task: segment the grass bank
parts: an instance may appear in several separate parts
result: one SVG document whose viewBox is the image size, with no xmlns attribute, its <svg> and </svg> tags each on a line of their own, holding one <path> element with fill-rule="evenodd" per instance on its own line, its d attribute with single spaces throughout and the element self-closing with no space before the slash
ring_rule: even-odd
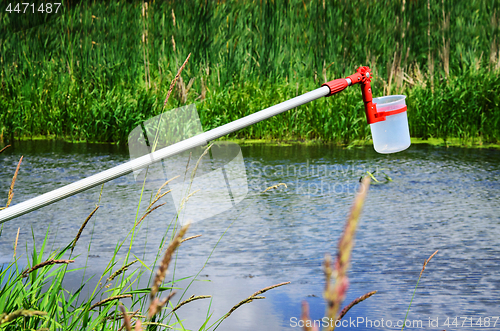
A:
<svg viewBox="0 0 500 331">
<path fill-rule="evenodd" d="M 142 122 L 166 110 L 196 102 L 203 128 L 207 130 L 319 87 L 324 81 L 351 74 L 358 65 L 368 65 L 374 70 L 373 95 L 407 94 L 411 135 L 420 138 L 480 140 L 486 143 L 498 143 L 500 139 L 500 101 L 496 91 L 500 90 L 499 0 L 422 2 L 406 1 L 367 2 L 363 0 L 330 2 L 293 0 L 209 2 L 198 0 L 190 3 L 181 1 L 157 2 L 65 2 L 57 15 L 16 15 L 7 13 L 3 7 L 0 21 L 2 52 L 0 59 L 0 139 L 37 136 L 55 136 L 77 141 L 125 143 L 130 131 Z M 229 138 L 296 140 L 320 140 L 343 144 L 371 139 L 363 112 L 359 88 L 353 88 L 333 97 L 319 100 L 233 134 Z M 162 105 L 170 82 L 189 52 L 192 56 L 166 107 Z"/>
</svg>

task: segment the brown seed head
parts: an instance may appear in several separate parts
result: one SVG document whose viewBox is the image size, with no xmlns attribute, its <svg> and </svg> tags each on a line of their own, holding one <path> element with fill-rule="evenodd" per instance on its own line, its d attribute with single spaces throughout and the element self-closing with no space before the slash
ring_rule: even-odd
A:
<svg viewBox="0 0 500 331">
<path fill-rule="evenodd" d="M 152 302 L 154 298 L 158 292 L 159 288 L 165 277 L 172 256 L 175 251 L 180 244 L 184 235 L 187 231 L 189 227 L 189 223 L 182 227 L 174 238 L 169 245 L 166 250 L 160 266 L 155 277 L 152 288 L 151 287 L 150 298 Z"/>
</svg>

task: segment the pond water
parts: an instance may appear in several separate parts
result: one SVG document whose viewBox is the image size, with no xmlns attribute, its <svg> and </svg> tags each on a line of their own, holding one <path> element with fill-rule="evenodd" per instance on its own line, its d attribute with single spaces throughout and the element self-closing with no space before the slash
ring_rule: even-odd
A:
<svg viewBox="0 0 500 331">
<path fill-rule="evenodd" d="M 500 151 L 435 147 L 427 145 L 413 145 L 407 151 L 391 155 L 376 154 L 371 147 L 346 149 L 330 146 L 287 146 L 249 145 L 241 147 L 245 163 L 249 188 L 247 197 L 232 209 L 192 225 L 187 235 L 203 235 L 181 245 L 174 273 L 168 274 L 168 279 L 199 275 L 186 292 L 184 299 L 191 295 L 212 295 L 212 300 L 201 300 L 182 307 L 178 312 L 186 327 L 197 330 L 203 323 L 210 308 L 214 321 L 225 314 L 232 306 L 261 288 L 285 281 L 292 283 L 267 292 L 265 300 L 258 300 L 241 307 L 222 323 L 218 330 L 299 330 L 295 322 L 300 317 L 301 303 L 305 299 L 310 305 L 312 319 L 320 320 L 324 312 L 322 263 L 325 253 L 335 254 L 338 240 L 362 173 L 370 170 L 382 182 L 386 173 L 393 181 L 383 185 L 372 185 L 368 194 L 357 234 L 349 276 L 350 284 L 345 304 L 374 289 L 378 293 L 353 308 L 346 317 L 349 325 L 338 328 L 347 330 L 402 329 L 395 325 L 404 318 L 423 263 L 436 249 L 440 251 L 428 265 L 421 279 L 408 318 L 414 325 L 406 329 L 459 330 L 465 317 L 467 325 L 490 316 L 492 329 L 500 329 L 500 321 L 493 327 L 500 301 Z M 129 160 L 127 149 L 112 145 L 71 144 L 52 141 L 19 142 L 0 155 L 0 195 L 4 202 L 20 155 L 24 158 L 15 188 L 13 205 Z M 131 174 L 112 181 L 104 185 L 99 209 L 83 233 L 75 250 L 76 261 L 71 268 L 87 267 L 68 275 L 67 287 L 75 289 L 92 275 L 101 275 L 111 258 L 118 242 L 126 241 L 118 256 L 122 259 L 128 248 L 127 236 L 134 223 L 141 189 Z M 41 243 L 48 231 L 49 246 L 54 249 L 69 243 L 98 201 L 101 188 L 97 187 L 5 223 L 0 238 L 0 263 L 10 262 L 13 252 L 13 244 L 19 227 L 18 255 L 33 245 L 32 230 L 36 241 Z M 153 264 L 160 245 L 175 212 L 171 201 L 165 198 L 166 205 L 149 215 L 135 235 L 132 252 L 149 265 Z M 265 187 L 284 182 L 288 185 L 261 194 Z M 98 277 L 89 281 L 89 288 L 93 288 Z M 182 281 L 177 286 L 186 287 L 190 282 Z M 148 204 L 143 202 L 139 216 Z M 205 262 L 220 239 L 205 267 Z M 459 325 L 452 325 L 455 316 Z"/>
</svg>

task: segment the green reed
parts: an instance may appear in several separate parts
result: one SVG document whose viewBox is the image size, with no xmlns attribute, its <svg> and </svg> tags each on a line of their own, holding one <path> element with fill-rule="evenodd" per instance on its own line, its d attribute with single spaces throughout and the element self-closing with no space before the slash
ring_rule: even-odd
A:
<svg viewBox="0 0 500 331">
<path fill-rule="evenodd" d="M 84 2 L 78 6 L 66 1 L 59 16 L 31 25 L 29 16 L 7 14 L 2 6 L 0 42 L 2 49 L 0 60 L 0 137 L 6 139 L 35 136 L 54 136 L 71 140 L 125 142 L 128 134 L 138 124 L 162 111 L 162 103 L 170 82 L 189 52 L 192 56 L 166 109 L 196 102 L 205 129 L 212 128 L 318 87 L 325 81 L 351 74 L 358 65 L 369 65 L 375 73 L 374 96 L 401 93 L 408 94 L 409 116 L 412 135 L 418 137 L 455 137 L 495 142 L 499 141 L 498 123 L 500 116 L 498 95 L 500 59 L 500 0 L 459 1 L 326 1 L 318 0 L 230 1 L 220 2 L 196 0 L 159 2 Z M 370 139 L 369 129 L 364 118 L 359 87 L 331 98 L 317 101 L 232 135 L 240 138 L 319 139 L 341 143 Z"/>
</svg>

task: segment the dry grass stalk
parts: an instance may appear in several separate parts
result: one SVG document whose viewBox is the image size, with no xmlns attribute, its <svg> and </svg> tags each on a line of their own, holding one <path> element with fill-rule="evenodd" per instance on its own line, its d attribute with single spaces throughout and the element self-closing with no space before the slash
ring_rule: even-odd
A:
<svg viewBox="0 0 500 331">
<path fill-rule="evenodd" d="M 223 320 L 230 316 L 236 309 L 245 304 L 257 299 L 265 299 L 265 297 L 258 295 L 264 293 L 272 289 L 285 285 L 290 284 L 290 282 L 284 282 L 282 283 L 276 284 L 262 289 L 256 292 L 247 298 L 241 301 L 230 309 L 230 311 L 221 319 Z"/>
<path fill-rule="evenodd" d="M 273 189 L 277 189 L 280 186 L 285 186 L 283 187 L 287 188 L 287 185 L 284 183 L 280 183 L 269 187 L 265 189 L 262 193 L 264 193 L 269 190 Z"/>
<path fill-rule="evenodd" d="M 120 305 L 119 307 L 122 312 L 123 318 L 124 320 L 123 325 L 121 328 L 121 329 L 125 328 L 127 331 L 131 331 L 132 330 L 130 321 L 130 317 L 127 313 L 123 305 Z"/>
<path fill-rule="evenodd" d="M 391 86 L 394 75 L 395 77 L 395 73 L 396 67 L 395 69 L 397 54 L 397 53 L 395 50 L 393 60 L 389 68 L 389 63 L 387 63 L 388 67 L 388 80 L 387 84 L 384 88 L 386 96 L 387 94 L 388 96 L 391 92 Z"/>
<path fill-rule="evenodd" d="M 420 69 L 420 67 L 418 63 L 414 66 L 414 69 L 413 74 L 417 81 L 425 87 L 425 79 L 424 75 Z"/>
<path fill-rule="evenodd" d="M 431 90 L 433 94 L 434 92 L 434 61 L 433 54 L 432 54 L 429 60 L 429 73 L 431 84 Z"/>
<path fill-rule="evenodd" d="M 420 273 L 419 277 L 421 277 L 421 276 L 424 271 L 426 267 L 426 266 L 430 261 L 438 252 L 438 250 L 437 250 L 424 262 L 423 267 Z"/>
<path fill-rule="evenodd" d="M 433 94 L 434 92 L 434 64 L 433 55 L 431 55 L 431 38 L 430 33 L 431 25 L 430 10 L 431 12 L 430 4 L 430 0 L 428 0 L 427 4 L 428 18 L 428 29 L 427 33 L 428 45 L 428 70 L 430 78 L 431 84 L 431 90 Z"/>
<path fill-rule="evenodd" d="M 143 1 L 142 8 L 143 33 L 142 35 L 143 51 L 144 64 L 145 74 L 145 79 L 146 89 L 151 88 L 151 83 L 149 63 L 148 39 L 148 29 L 147 25 L 148 15 L 148 3 Z"/>
<path fill-rule="evenodd" d="M 105 304 L 111 301 L 117 300 L 125 298 L 130 298 L 133 296 L 129 294 L 124 294 L 126 295 L 119 295 L 110 297 L 100 301 L 96 303 L 89 308 L 89 310 L 91 310 L 97 307 Z"/>
<path fill-rule="evenodd" d="M 99 207 L 100 206 L 96 206 L 92 212 L 90 213 L 81 226 L 74 240 L 71 248 L 71 252 L 73 252 L 74 248 L 75 248 L 76 244 L 80 237 L 82 233 L 88 222 L 95 213 Z"/>
<path fill-rule="evenodd" d="M 191 153 L 190 151 L 188 159 L 186 166 L 184 177 L 184 181 L 186 179 L 187 171 L 188 173 L 189 166 L 191 159 L 192 155 L 192 151 Z"/>
<path fill-rule="evenodd" d="M 172 34 L 171 38 L 174 54 L 176 51 L 176 45 L 174 36 Z"/>
<path fill-rule="evenodd" d="M 266 298 L 263 296 L 259 296 L 253 297 L 251 296 L 241 301 L 230 309 L 230 311 L 222 318 L 225 319 L 231 315 L 236 309 L 247 303 L 249 303 L 253 301 L 253 300 L 264 299 Z"/>
<path fill-rule="evenodd" d="M 176 293 L 176 291 L 172 291 L 166 298 L 160 301 L 160 299 L 156 298 L 154 299 L 150 305 L 148 313 L 148 318 L 152 318 L 155 315 L 160 312 L 163 307 L 167 304 Z"/>
<path fill-rule="evenodd" d="M 184 200 L 182 200 L 180 205 L 181 207 L 181 209 L 183 205 L 188 202 L 189 198 L 191 197 L 198 192 L 202 190 L 200 189 L 198 189 L 196 190 L 191 193 L 185 198 L 182 199 Z"/>
<path fill-rule="evenodd" d="M 399 43 L 396 43 L 396 47 L 398 48 L 397 55 L 395 59 L 396 63 L 394 63 L 394 79 L 396 86 L 396 93 L 397 95 L 402 87 L 403 79 L 403 73 L 404 71 L 401 66 L 402 54 L 402 53 L 399 49 Z"/>
<path fill-rule="evenodd" d="M 207 147 L 199 158 L 192 172 L 191 177 L 191 183 L 194 178 L 200 163 L 203 157 L 206 156 L 210 149 L 213 145 L 213 143 Z"/>
<path fill-rule="evenodd" d="M 118 317 L 113 318 L 111 319 L 118 320 L 122 318 L 125 318 L 125 314 L 129 319 L 129 323 L 128 325 L 131 329 L 131 320 L 133 318 L 145 318 L 147 317 L 140 314 L 138 314 L 139 310 L 135 310 L 137 311 L 125 313 Z M 127 330 L 132 330 L 130 329 L 128 329 L 126 324 L 124 323 L 118 330 L 118 331 L 122 331 L 123 329 L 127 328 Z M 122 306 L 121 304 L 120 306 Z"/>
<path fill-rule="evenodd" d="M 194 82 L 195 78 L 191 78 L 186 87 L 186 85 L 183 79 L 181 75 L 177 83 L 178 88 L 179 87 L 178 91 L 178 95 L 181 100 L 182 103 L 186 103 L 189 90 L 190 90 Z"/>
<path fill-rule="evenodd" d="M 476 71 L 480 70 L 481 66 L 482 59 L 484 52 L 481 52 L 481 54 L 479 58 L 475 57 L 472 62 L 473 62 L 474 67 Z"/>
<path fill-rule="evenodd" d="M 6 146 L 0 150 L 0 154 L 5 151 L 5 150 L 11 146 L 12 145 L 8 145 Z"/>
<path fill-rule="evenodd" d="M 406 322 L 412 303 L 417 289 L 422 275 L 426 267 L 426 266 L 430 261 L 438 252 L 438 250 L 436 250 L 429 258 L 425 260 L 416 285 L 407 311 L 403 324 L 403 326 L 401 330 L 403 331 L 405 326 Z"/>
<path fill-rule="evenodd" d="M 129 314 L 131 318 L 146 318 L 146 316 L 139 314 L 139 309 L 135 310 L 137 311 L 132 312 L 128 312 L 128 316 Z"/>
<path fill-rule="evenodd" d="M 189 184 L 188 193 L 191 189 L 191 187 L 195 177 L 198 168 L 201 161 L 203 157 L 207 155 L 210 149 L 213 145 L 213 143 L 207 147 L 197 161 L 197 162 L 191 174 L 191 179 Z M 190 197 L 202 189 L 199 189 L 191 193 L 185 198 L 184 197 L 180 204 L 180 208 L 183 208 L 184 204 L 188 201 Z M 188 164 L 191 157 L 191 153 L 188 160 Z M 188 165 L 186 166 L 186 172 L 187 170 Z"/>
<path fill-rule="evenodd" d="M 187 63 L 191 55 L 191 53 L 190 53 L 178 71 L 171 83 L 169 90 L 165 99 L 163 107 L 165 107 L 167 103 L 175 85 L 180 76 L 182 71 Z M 158 143 L 159 135 L 158 137 L 159 129 L 158 127 L 157 130 L 154 141 L 152 151 L 153 152 L 155 151 Z M 172 40 L 174 44 L 174 52 L 175 50 L 175 42 L 172 35 Z M 158 123 L 160 123 L 161 119 L 161 115 L 159 120 Z"/>
<path fill-rule="evenodd" d="M 446 41 L 445 36 L 445 31 L 449 30 L 450 22 L 450 14 L 446 15 L 444 7 L 444 0 L 442 0 L 442 13 L 443 17 L 442 26 L 442 36 L 443 48 L 441 53 L 441 57 L 443 62 L 443 67 L 447 78 L 449 75 L 449 67 L 450 45 L 450 40 Z"/>
<path fill-rule="evenodd" d="M 173 190 L 168 190 L 168 191 L 163 193 L 156 197 L 155 198 L 150 204 L 147 208 L 148 211 L 158 200 L 159 200 L 167 194 L 171 192 Z"/>
<path fill-rule="evenodd" d="M 144 322 L 141 324 L 146 325 L 152 325 L 159 326 L 169 329 L 174 329 L 174 327 L 173 326 L 162 323 L 156 322 Z"/>
<path fill-rule="evenodd" d="M 490 52 L 490 63 L 494 65 L 495 65 L 497 57 L 497 48 L 496 41 L 496 37 L 495 35 L 491 45 Z M 1 150 L 0 152 L 1 154 Z M 499 55 L 500 57 L 500 54 Z"/>
<path fill-rule="evenodd" d="M 50 259 L 46 261 L 45 261 L 34 266 L 30 269 L 26 270 L 21 273 L 21 277 L 25 278 L 26 277 L 31 273 L 37 270 L 46 266 L 57 264 L 67 264 L 72 263 L 75 261 L 73 260 L 58 260 Z"/>
<path fill-rule="evenodd" d="M 348 305 L 343 309 L 337 318 L 337 321 L 341 320 L 352 307 L 357 304 L 367 299 L 376 293 L 377 293 L 377 291 L 373 291 L 359 297 L 354 300 Z"/>
<path fill-rule="evenodd" d="M 189 227 L 189 223 L 182 227 L 174 238 L 170 243 L 166 250 L 160 266 L 155 277 L 150 293 L 150 300 L 153 301 L 154 297 L 158 293 L 159 287 L 163 281 L 166 275 L 167 270 L 172 256 L 175 251 L 180 244 L 184 235 L 187 231 Z"/>
<path fill-rule="evenodd" d="M 171 83 L 170 87 L 165 100 L 164 102 L 164 106 L 166 106 L 167 103 L 173 89 L 176 83 L 180 76 L 182 71 L 187 63 L 191 55 L 191 53 L 189 53 L 189 54 L 184 62 L 178 71 L 174 79 Z M 175 50 L 175 41 L 174 43 L 174 52 Z M 173 37 L 172 35 L 172 40 L 174 40 Z"/>
<path fill-rule="evenodd" d="M 324 263 L 325 285 L 326 283 L 325 292 L 329 287 L 331 282 L 331 278 L 333 273 L 332 263 L 332 259 L 330 255 L 326 253 Z"/>
<path fill-rule="evenodd" d="M 327 77 L 326 60 L 324 60 L 323 63 L 322 75 L 323 77 L 323 83 L 327 83 L 328 82 Z"/>
<path fill-rule="evenodd" d="M 348 286 L 347 269 L 348 269 L 356 231 L 363 204 L 370 184 L 370 177 L 365 177 L 362 181 L 359 191 L 354 201 L 343 233 L 339 241 L 338 251 L 335 266 L 335 272 L 332 270 L 329 258 L 325 258 L 325 273 L 327 281 L 324 296 L 327 303 L 326 316 L 330 320 L 336 320 L 337 315 L 347 290 Z M 334 322 L 333 325 L 329 325 L 325 330 L 335 330 Z M 329 281 L 333 276 L 335 280 L 334 285 Z"/>
<path fill-rule="evenodd" d="M 14 187 L 17 177 L 23 158 L 23 156 L 21 156 L 21 157 L 16 168 L 15 173 L 12 179 L 11 185 L 9 189 L 8 198 L 7 203 L 5 208 L 9 207 L 10 204 L 13 198 L 14 194 L 13 189 L 14 191 Z"/>
<path fill-rule="evenodd" d="M 412 86 L 416 84 L 415 80 L 410 76 L 406 73 L 403 73 L 403 80 L 410 84 Z"/>
<path fill-rule="evenodd" d="M 256 296 L 260 294 L 264 293 L 272 289 L 286 285 L 291 283 L 289 280 L 288 282 L 284 282 L 277 284 L 269 286 L 258 291 L 253 294 L 252 295 L 252 296 Z"/>
<path fill-rule="evenodd" d="M 139 261 L 137 259 L 127 264 L 112 274 L 107 280 L 107 281 L 111 281 L 118 276 L 127 270 L 129 267 Z"/>
<path fill-rule="evenodd" d="M 162 206 L 166 204 L 167 203 L 163 203 L 163 204 L 158 205 L 151 209 L 146 212 L 136 224 L 135 226 L 138 226 L 142 221 L 146 217 L 152 212 Z M 166 193 L 168 193 L 167 191 Z"/>
<path fill-rule="evenodd" d="M 407 64 L 410 50 L 410 48 L 408 45 L 406 52 L 404 63 L 405 68 L 407 68 Z M 408 23 L 409 25 L 409 22 Z"/>
<path fill-rule="evenodd" d="M 162 190 L 167 184 L 176 179 L 180 177 L 180 175 L 178 175 L 168 180 L 163 184 L 162 185 L 158 190 L 155 196 L 155 200 L 158 196 L 160 196 Z"/>
<path fill-rule="evenodd" d="M 128 312 L 126 313 L 129 317 L 130 319 L 135 318 L 146 318 L 146 316 L 142 315 L 139 313 L 139 309 L 135 310 L 137 311 L 132 312 Z M 114 320 L 116 321 L 124 318 L 123 314 L 118 315 L 120 316 L 109 316 L 105 319 L 110 320 Z M 121 329 L 122 328 L 118 329 L 121 330 Z"/>
<path fill-rule="evenodd" d="M 200 234 L 198 235 L 196 235 L 188 237 L 182 240 L 181 243 L 185 242 L 186 241 L 197 238 L 197 237 L 201 237 L 202 235 Z"/>
<path fill-rule="evenodd" d="M 18 229 L 15 242 L 14 247 L 14 253 L 13 257 L 15 258 L 16 257 L 16 253 L 18 241 L 19 237 L 20 229 L 19 227 Z"/>
<path fill-rule="evenodd" d="M 430 0 L 428 0 L 427 4 L 428 18 L 428 31 L 427 29 L 428 48 L 429 54 L 428 59 L 430 59 L 430 52 L 431 48 L 430 43 L 430 28 L 431 24 L 430 13 Z"/>
<path fill-rule="evenodd" d="M 10 322 L 20 317 L 24 317 L 43 316 L 47 314 L 47 313 L 42 311 L 28 310 L 19 309 L 9 314 L 3 312 L 0 316 L 0 325 L 2 325 Z"/>
<path fill-rule="evenodd" d="M 183 306 L 191 302 L 202 299 L 210 298 L 213 296 L 209 295 L 202 295 L 198 296 L 192 295 L 192 296 L 180 303 L 174 308 L 171 310 L 169 314 L 174 312 Z"/>
<path fill-rule="evenodd" d="M 179 177 L 179 175 L 178 175 L 166 181 L 158 190 L 153 201 L 152 201 L 146 209 L 146 212 L 137 223 L 135 226 L 137 226 L 152 212 L 156 209 L 166 204 L 166 203 L 161 204 L 151 209 L 151 207 L 163 197 L 167 194 L 171 192 L 172 190 L 166 191 L 168 192 L 161 193 L 161 190 L 170 182 L 175 179 Z"/>
<path fill-rule="evenodd" d="M 134 328 L 135 331 L 142 331 L 142 324 L 141 320 L 137 320 Z"/>
<path fill-rule="evenodd" d="M 201 93 L 199 97 L 197 98 L 200 99 L 201 101 L 205 100 L 206 96 L 207 89 L 205 83 L 204 79 L 203 77 L 199 78 L 201 79 Z"/>
<path fill-rule="evenodd" d="M 450 46 L 450 42 L 449 40 L 445 41 L 443 36 L 443 49 L 441 53 L 440 53 L 443 63 L 443 67 L 445 72 L 446 78 L 447 76 L 448 78 L 450 69 L 449 68 Z"/>
<path fill-rule="evenodd" d="M 302 303 L 302 309 L 301 320 L 303 323 L 304 327 L 304 331 L 317 331 L 319 330 L 318 327 L 314 326 L 313 324 L 314 324 L 310 319 L 309 310 L 309 306 L 307 302 L 307 301 L 304 300 Z"/>
</svg>

